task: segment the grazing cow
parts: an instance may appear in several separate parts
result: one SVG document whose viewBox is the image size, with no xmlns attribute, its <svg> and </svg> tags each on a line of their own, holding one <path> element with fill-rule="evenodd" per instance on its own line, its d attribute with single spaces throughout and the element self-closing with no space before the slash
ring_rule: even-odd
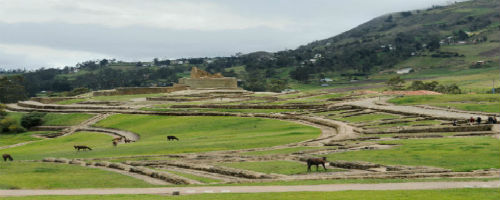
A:
<svg viewBox="0 0 500 200">
<path fill-rule="evenodd" d="M 114 142 L 120 142 L 122 140 L 121 136 L 120 138 L 115 138 L 111 140 Z"/>
<path fill-rule="evenodd" d="M 93 150 L 89 147 L 84 145 L 74 145 L 74 148 L 79 151 L 81 150 L 79 149 L 83 149 L 84 151 L 88 149 L 89 150 Z"/>
<path fill-rule="evenodd" d="M 133 141 L 129 139 L 125 139 L 124 141 L 125 143 L 129 143 Z"/>
<path fill-rule="evenodd" d="M 180 140 L 175 136 L 167 136 L 167 139 L 168 141 L 173 140 Z"/>
<path fill-rule="evenodd" d="M 311 165 L 316 165 L 316 168 L 318 172 L 318 168 L 320 164 L 323 166 L 325 171 L 327 170 L 325 166 L 326 161 L 326 157 L 321 157 L 323 158 L 311 158 L 307 159 L 308 171 L 311 171 Z"/>
<path fill-rule="evenodd" d="M 117 146 L 117 142 L 115 141 L 112 142 L 112 143 L 115 148 Z"/>
<path fill-rule="evenodd" d="M 5 162 L 6 161 L 8 160 L 13 161 L 13 159 L 11 155 L 9 154 L 3 154 L 2 156 Z"/>
</svg>

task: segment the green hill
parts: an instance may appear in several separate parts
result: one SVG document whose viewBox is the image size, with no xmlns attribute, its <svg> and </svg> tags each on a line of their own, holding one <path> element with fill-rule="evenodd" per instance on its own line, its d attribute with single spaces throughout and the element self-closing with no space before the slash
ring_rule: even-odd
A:
<svg viewBox="0 0 500 200">
<path fill-rule="evenodd" d="M 75 88 L 84 87 L 95 90 L 123 87 L 166 86 L 176 82 L 179 77 L 187 76 L 191 67 L 196 66 L 212 73 L 220 72 L 227 76 L 235 76 L 242 80 L 242 88 L 258 91 L 267 90 L 281 90 L 288 85 L 295 88 L 303 88 L 320 87 L 319 79 L 326 77 L 334 81 L 329 85 L 349 84 L 354 80 L 365 80 L 382 82 L 396 75 L 396 69 L 411 68 L 415 72 L 401 76 L 406 79 L 432 79 L 447 84 L 456 83 L 464 89 L 483 93 L 490 88 L 494 79 L 500 84 L 498 66 L 500 54 L 500 0 L 476 0 L 456 3 L 446 6 L 436 6 L 427 9 L 400 12 L 383 15 L 336 36 L 304 45 L 296 49 L 271 53 L 262 51 L 241 55 L 226 57 L 204 58 L 186 58 L 174 60 L 160 60 L 136 62 L 125 62 L 112 60 L 90 61 L 83 62 L 74 67 L 59 69 L 42 69 L 24 74 L 26 89 L 31 96 L 43 90 L 50 91 L 67 91 Z"/>
</svg>

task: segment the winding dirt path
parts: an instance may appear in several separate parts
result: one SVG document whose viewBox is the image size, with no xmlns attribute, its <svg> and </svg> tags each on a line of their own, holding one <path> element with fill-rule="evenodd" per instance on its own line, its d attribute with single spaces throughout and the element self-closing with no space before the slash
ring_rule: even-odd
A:
<svg viewBox="0 0 500 200">
<path fill-rule="evenodd" d="M 364 184 L 340 184 L 318 185 L 279 186 L 223 186 L 201 187 L 177 187 L 155 188 L 126 188 L 104 189 L 68 189 L 46 190 L 0 190 L 0 196 L 22 196 L 45 195 L 98 195 L 121 194 L 171 194 L 175 191 L 179 191 L 182 194 L 220 193 L 257 193 L 280 192 L 320 191 L 322 192 L 333 191 L 360 190 L 418 190 L 441 189 L 466 188 L 500 188 L 500 181 L 491 181 L 489 182 L 420 182 L 398 183 Z"/>
<path fill-rule="evenodd" d="M 376 97 L 372 98 L 361 99 L 354 101 L 340 103 L 335 105 L 350 105 L 362 107 L 377 110 L 387 110 L 397 112 L 401 112 L 417 114 L 425 115 L 433 117 L 445 118 L 460 119 L 468 119 L 472 116 L 476 117 L 480 117 L 487 120 L 487 116 L 479 116 L 474 113 L 470 113 L 463 111 L 459 112 L 455 112 L 452 110 L 435 109 L 422 107 L 412 106 L 404 106 L 394 105 L 386 103 L 391 97 L 384 97 L 380 98 Z"/>
</svg>

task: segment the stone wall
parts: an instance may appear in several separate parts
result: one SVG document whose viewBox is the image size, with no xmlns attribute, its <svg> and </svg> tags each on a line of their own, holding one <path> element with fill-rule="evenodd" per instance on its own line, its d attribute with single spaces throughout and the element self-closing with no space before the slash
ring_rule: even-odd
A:
<svg viewBox="0 0 500 200">
<path fill-rule="evenodd" d="M 192 89 L 203 88 L 237 88 L 237 79 L 233 77 L 225 77 L 221 78 L 180 78 L 178 82 L 181 84 L 188 86 Z"/>
<path fill-rule="evenodd" d="M 35 101 L 46 104 L 50 104 L 61 101 L 75 99 L 79 99 L 76 97 L 33 97 L 29 100 Z"/>
<path fill-rule="evenodd" d="M 124 95 L 147 94 L 162 93 L 168 93 L 176 91 L 185 90 L 187 89 L 187 86 L 183 85 L 177 84 L 173 87 L 123 87 L 117 88 L 113 90 L 103 91 L 97 91 L 93 92 L 93 96 L 105 96 Z"/>
</svg>

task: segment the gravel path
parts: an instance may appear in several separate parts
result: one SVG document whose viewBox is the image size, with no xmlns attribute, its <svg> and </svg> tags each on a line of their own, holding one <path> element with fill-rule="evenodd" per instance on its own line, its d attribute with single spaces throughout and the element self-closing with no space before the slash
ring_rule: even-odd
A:
<svg viewBox="0 0 500 200">
<path fill-rule="evenodd" d="M 156 188 L 126 188 L 104 189 L 67 189 L 45 190 L 0 190 L 0 196 L 22 196 L 45 195 L 95 195 L 118 194 L 170 194 L 175 191 L 178 191 L 182 194 L 218 193 L 253 193 L 276 192 L 288 192 L 311 191 L 335 191 L 358 190 L 415 190 L 438 189 L 467 188 L 500 188 L 500 181 L 491 181 L 489 182 L 421 182 L 399 183 L 364 184 L 341 184 L 319 185 L 282 186 L 223 186 L 201 187 L 178 187 Z"/>
<path fill-rule="evenodd" d="M 408 106 L 390 105 L 385 102 L 392 97 L 386 97 L 380 98 L 376 97 L 374 98 L 369 98 L 353 101 L 336 104 L 337 105 L 351 105 L 363 107 L 371 109 L 380 110 L 389 110 L 397 112 L 401 112 L 421 114 L 435 117 L 446 118 L 465 119 L 469 119 L 471 116 L 478 117 L 478 115 L 476 114 L 464 112 L 453 112 L 453 110 L 445 110 L 439 109 L 441 110 L 412 106 Z M 479 116 L 482 118 L 486 120 L 488 116 Z"/>
</svg>

